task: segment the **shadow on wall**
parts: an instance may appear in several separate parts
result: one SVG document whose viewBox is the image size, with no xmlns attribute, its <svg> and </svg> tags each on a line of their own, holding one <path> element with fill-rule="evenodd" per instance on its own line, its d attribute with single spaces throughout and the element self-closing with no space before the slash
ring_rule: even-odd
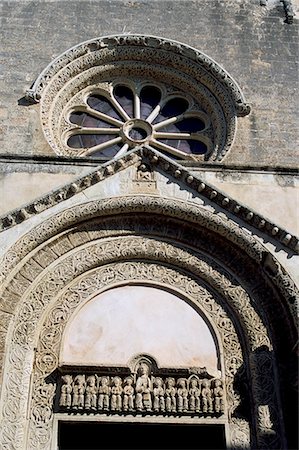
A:
<svg viewBox="0 0 299 450">
<path fill-rule="evenodd" d="M 283 416 L 287 439 L 287 447 L 282 447 L 291 450 L 298 450 L 298 391 L 295 396 L 291 383 L 284 387 L 285 389 L 281 392 L 283 408 L 275 403 L 276 392 L 281 391 L 282 386 L 277 386 L 275 378 L 275 368 L 274 355 L 264 344 L 249 355 L 247 359 L 247 363 L 250 368 L 251 379 L 249 379 L 246 368 L 243 365 L 238 371 L 234 380 L 234 389 L 240 396 L 241 401 L 238 407 L 234 412 L 233 416 L 237 418 L 243 418 L 249 421 L 253 425 L 250 419 L 251 414 L 256 415 L 256 424 L 258 424 L 260 429 L 256 432 L 251 428 L 251 441 L 255 448 L 281 448 L 284 443 L 282 437 L 278 434 L 282 432 L 280 424 Z M 256 443 L 253 438 L 258 433 L 258 442 Z M 294 366 L 293 374 L 297 373 Z M 249 401 L 252 397 L 253 402 Z"/>
</svg>

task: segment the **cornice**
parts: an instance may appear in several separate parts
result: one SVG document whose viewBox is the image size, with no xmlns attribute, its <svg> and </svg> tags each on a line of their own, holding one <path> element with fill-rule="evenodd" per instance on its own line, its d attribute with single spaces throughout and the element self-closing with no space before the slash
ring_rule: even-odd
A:
<svg viewBox="0 0 299 450">
<path fill-rule="evenodd" d="M 296 236 L 275 224 L 242 203 L 235 200 L 218 189 L 204 181 L 187 167 L 181 165 L 164 155 L 148 146 L 144 146 L 132 150 L 124 156 L 105 163 L 100 165 L 87 174 L 77 178 L 71 182 L 48 193 L 26 204 L 19 208 L 15 209 L 0 217 L 0 232 L 9 229 L 42 212 L 56 205 L 65 201 L 88 188 L 100 182 L 132 165 L 139 165 L 141 161 L 149 165 L 154 170 L 160 170 L 165 176 L 186 186 L 187 189 L 191 189 L 199 194 L 197 195 L 207 199 L 209 203 L 215 204 L 225 211 L 229 213 L 239 221 L 241 220 L 245 226 L 253 228 L 266 235 L 284 247 L 299 253 L 299 240 Z"/>
<path fill-rule="evenodd" d="M 5 171 L 6 173 L 9 165 L 11 172 L 15 172 L 15 167 L 20 166 L 18 171 L 22 172 L 24 166 L 26 169 L 30 163 L 31 168 L 40 166 L 51 167 L 71 166 L 82 167 L 98 167 L 99 165 L 107 162 L 107 157 L 85 157 L 83 156 L 77 157 L 50 155 L 26 155 L 5 154 L 0 155 L 0 170 Z M 294 165 L 298 162 L 296 161 L 290 166 L 249 165 L 243 164 L 228 164 L 213 162 L 207 162 L 184 160 L 180 160 L 180 165 L 190 170 L 197 171 L 229 172 L 266 174 L 285 175 L 299 175 L 299 166 Z M 3 164 L 4 169 L 1 168 Z M 12 170 L 13 164 L 15 166 Z"/>
</svg>

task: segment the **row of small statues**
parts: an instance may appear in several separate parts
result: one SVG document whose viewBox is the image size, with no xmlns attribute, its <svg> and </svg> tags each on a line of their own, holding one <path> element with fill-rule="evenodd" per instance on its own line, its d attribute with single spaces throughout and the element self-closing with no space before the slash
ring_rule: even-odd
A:
<svg viewBox="0 0 299 450">
<path fill-rule="evenodd" d="M 224 394 L 222 381 L 218 379 L 208 380 L 192 376 L 188 379 L 180 378 L 176 380 L 172 377 L 168 377 L 164 380 L 160 377 L 150 377 L 145 372 L 137 378 L 135 384 L 132 376 L 128 376 L 124 379 L 118 376 L 113 377 L 92 375 L 87 376 L 83 375 L 63 375 L 59 406 L 66 409 L 76 409 L 124 412 L 131 411 L 180 413 L 184 412 L 193 413 L 224 413 Z"/>
</svg>

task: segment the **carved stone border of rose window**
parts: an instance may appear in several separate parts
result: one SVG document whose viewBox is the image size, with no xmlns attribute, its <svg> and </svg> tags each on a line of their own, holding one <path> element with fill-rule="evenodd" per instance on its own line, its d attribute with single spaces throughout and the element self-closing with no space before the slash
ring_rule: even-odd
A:
<svg viewBox="0 0 299 450">
<path fill-rule="evenodd" d="M 84 42 L 66 51 L 46 67 L 26 94 L 28 99 L 41 104 L 41 122 L 45 136 L 50 145 L 57 154 L 73 156 L 77 153 L 67 146 L 62 137 L 64 132 L 69 128 L 68 120 L 65 116 L 66 107 L 76 94 L 89 86 L 96 88 L 99 83 L 117 79 L 125 82 L 128 77 L 135 77 L 136 79 L 158 81 L 188 93 L 199 103 L 209 116 L 213 127 L 214 147 L 208 155 L 196 155 L 194 159 L 201 161 L 205 159 L 222 160 L 232 145 L 236 129 L 237 116 L 244 116 L 250 113 L 250 106 L 246 103 L 240 88 L 233 78 L 218 64 L 212 59 L 203 53 L 187 45 L 160 37 L 141 35 L 114 35 L 101 37 Z"/>
</svg>

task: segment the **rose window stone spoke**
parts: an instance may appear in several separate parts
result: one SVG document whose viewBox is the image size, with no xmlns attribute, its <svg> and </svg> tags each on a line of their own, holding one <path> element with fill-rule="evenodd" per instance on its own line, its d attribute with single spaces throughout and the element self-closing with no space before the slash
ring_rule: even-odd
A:
<svg viewBox="0 0 299 450">
<path fill-rule="evenodd" d="M 121 156 L 131 149 L 142 144 L 146 144 L 176 159 L 192 159 L 198 155 L 204 155 L 209 152 L 213 144 L 213 132 L 211 122 L 208 116 L 192 98 L 183 93 L 162 85 L 145 84 L 135 81 L 129 84 L 121 83 L 110 83 L 104 88 L 95 89 L 84 96 L 78 102 L 73 104 L 71 111 L 68 110 L 66 119 L 69 125 L 66 142 L 69 149 L 74 154 L 86 156 L 110 158 Z"/>
</svg>

